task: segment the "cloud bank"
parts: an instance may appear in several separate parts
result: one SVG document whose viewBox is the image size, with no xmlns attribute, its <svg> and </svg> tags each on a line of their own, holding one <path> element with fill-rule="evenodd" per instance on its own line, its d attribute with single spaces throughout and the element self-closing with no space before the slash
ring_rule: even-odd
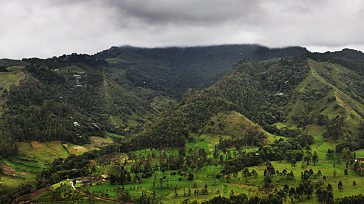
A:
<svg viewBox="0 0 364 204">
<path fill-rule="evenodd" d="M 0 10 L 0 58 L 47 57 L 75 52 L 92 54 L 112 46 L 127 45 L 149 47 L 172 46 L 193 46 L 198 45 L 255 43 L 275 47 L 279 47 L 297 45 L 304 46 L 313 51 L 337 50 L 347 47 L 364 50 L 364 1 L 360 0 L 343 1 L 338 0 L 190 0 L 44 0 L 2 0 Z"/>
</svg>

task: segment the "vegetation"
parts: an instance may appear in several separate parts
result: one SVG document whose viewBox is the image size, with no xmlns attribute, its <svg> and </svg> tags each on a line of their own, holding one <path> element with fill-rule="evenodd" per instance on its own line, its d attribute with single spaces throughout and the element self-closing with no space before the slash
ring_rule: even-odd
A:
<svg viewBox="0 0 364 204">
<path fill-rule="evenodd" d="M 183 52 L 179 48 L 145 49 L 126 47 L 109 49 L 93 56 L 75 54 L 47 59 L 25 59 L 19 64 L 4 64 L 0 76 L 7 80 L 0 82 L 2 88 L 0 128 L 1 146 L 1 170 L 0 179 L 1 202 L 8 203 L 15 199 L 26 202 L 74 202 L 191 203 L 363 203 L 362 191 L 364 166 L 362 161 L 364 145 L 364 106 L 362 60 L 362 53 L 346 50 L 337 53 L 313 54 L 299 48 L 292 48 L 273 50 L 256 46 L 213 46 L 197 48 L 186 48 Z M 205 56 L 206 50 L 212 51 Z M 238 57 L 236 51 L 242 52 Z"/>
</svg>

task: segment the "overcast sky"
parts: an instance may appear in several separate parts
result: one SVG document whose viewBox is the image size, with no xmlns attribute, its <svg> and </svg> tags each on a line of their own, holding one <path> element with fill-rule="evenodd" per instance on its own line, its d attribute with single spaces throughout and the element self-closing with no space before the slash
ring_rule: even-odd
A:
<svg viewBox="0 0 364 204">
<path fill-rule="evenodd" d="M 47 57 L 75 52 L 92 54 L 105 49 L 115 46 L 127 45 L 149 47 L 170 46 L 192 46 L 196 45 L 257 43 L 271 47 L 278 47 L 296 45 L 304 46 L 313 51 L 338 50 L 347 47 L 364 50 L 364 1 L 360 0 L 227 0 L 0 0 L 0 58 Z"/>
</svg>

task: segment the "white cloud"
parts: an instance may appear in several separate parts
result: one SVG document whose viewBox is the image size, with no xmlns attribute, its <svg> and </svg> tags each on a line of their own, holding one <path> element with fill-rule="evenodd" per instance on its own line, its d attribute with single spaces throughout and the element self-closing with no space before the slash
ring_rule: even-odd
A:
<svg viewBox="0 0 364 204">
<path fill-rule="evenodd" d="M 47 57 L 75 52 L 91 54 L 112 46 L 129 45 L 150 47 L 161 46 L 184 46 L 237 43 L 256 43 L 276 47 L 294 45 L 307 46 L 310 50 L 317 51 L 333 50 L 349 47 L 364 50 L 364 25 L 362 21 L 364 17 L 364 2 L 360 0 L 343 1 L 339 0 L 299 0 L 295 1 L 285 0 L 258 0 L 254 1 L 242 0 L 148 0 L 34 0 L 2 0 L 0 10 L 0 58 Z"/>
</svg>

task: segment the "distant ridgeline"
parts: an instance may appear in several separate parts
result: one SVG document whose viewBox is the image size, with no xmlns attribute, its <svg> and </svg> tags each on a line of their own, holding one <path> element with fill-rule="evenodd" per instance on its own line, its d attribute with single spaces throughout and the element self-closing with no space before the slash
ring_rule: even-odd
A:
<svg viewBox="0 0 364 204">
<path fill-rule="evenodd" d="M 350 50 L 323 54 L 309 53 L 305 48 L 297 47 L 271 49 L 257 45 L 223 45 L 216 46 L 177 48 L 154 48 L 114 47 L 91 56 L 74 54 L 46 59 L 0 60 L 0 130 L 1 156 L 9 155 L 15 148 L 13 140 L 61 140 L 76 143 L 85 143 L 90 135 L 103 135 L 107 131 L 132 136 L 130 142 L 139 147 L 182 146 L 189 133 L 206 131 L 209 125 L 213 127 L 211 120 L 216 114 L 233 111 L 245 117 L 247 121 L 271 133 L 289 135 L 289 131 L 283 132 L 272 124 L 282 122 L 300 127 L 304 130 L 307 125 L 316 124 L 327 127 L 326 138 L 341 141 L 343 146 L 348 146 L 355 149 L 363 146 L 363 131 L 360 127 L 364 114 L 364 72 L 364 53 Z M 347 142 L 346 137 L 355 138 L 352 142 Z"/>
</svg>

